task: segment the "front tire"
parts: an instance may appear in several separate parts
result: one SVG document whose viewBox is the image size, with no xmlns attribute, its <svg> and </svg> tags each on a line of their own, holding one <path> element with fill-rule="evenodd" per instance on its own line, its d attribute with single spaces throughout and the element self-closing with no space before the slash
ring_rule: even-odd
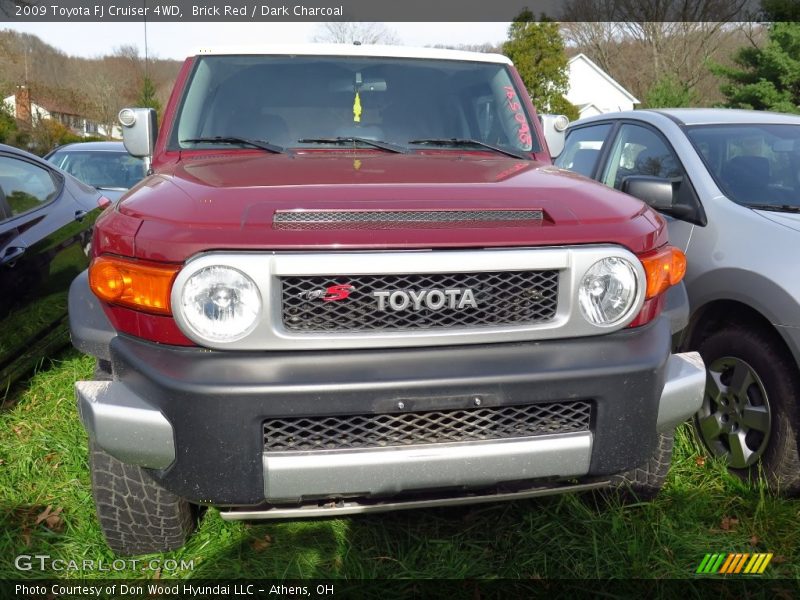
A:
<svg viewBox="0 0 800 600">
<path fill-rule="evenodd" d="M 670 468 L 674 441 L 674 433 L 665 434 L 658 434 L 658 442 L 656 448 L 648 461 L 638 467 L 614 476 L 611 481 L 613 491 L 619 500 L 626 504 L 635 502 L 652 500 L 658 495 L 664 485 Z"/>
<path fill-rule="evenodd" d="M 196 527 L 196 513 L 191 504 L 157 485 L 141 467 L 123 463 L 90 442 L 89 457 L 93 492 L 98 519 L 109 547 L 119 555 L 134 555 L 168 551 L 182 547 Z"/>
<path fill-rule="evenodd" d="M 702 340 L 698 349 L 707 367 L 707 382 L 702 406 L 695 418 L 696 431 L 703 444 L 713 455 L 726 459 L 730 471 L 745 480 L 756 481 L 762 474 L 771 490 L 791 495 L 800 494 L 800 456 L 798 452 L 800 377 L 796 366 L 776 334 L 762 329 L 728 327 L 714 332 Z"/>
</svg>

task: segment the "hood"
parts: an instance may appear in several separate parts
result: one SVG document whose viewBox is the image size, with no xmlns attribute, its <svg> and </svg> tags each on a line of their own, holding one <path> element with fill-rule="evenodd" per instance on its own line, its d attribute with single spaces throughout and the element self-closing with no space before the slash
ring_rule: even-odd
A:
<svg viewBox="0 0 800 600">
<path fill-rule="evenodd" d="M 246 153 L 206 155 L 185 159 L 139 184 L 119 205 L 120 214 L 143 221 L 136 236 L 137 256 L 180 261 L 195 252 L 211 248 L 316 249 L 517 246 L 587 243 L 621 243 L 637 253 L 651 248 L 666 236 L 663 220 L 639 201 L 576 174 L 540 163 L 477 153 L 446 152 L 402 155 L 373 152 L 328 151 L 280 155 Z M 375 211 L 379 212 L 456 211 L 462 213 L 490 211 L 541 211 L 541 219 L 515 222 L 474 220 L 474 224 L 448 221 L 391 225 L 376 223 L 356 226 L 278 228 L 273 221 L 276 211 Z"/>
<path fill-rule="evenodd" d="M 755 210 L 758 214 L 767 219 L 800 232 L 800 214 L 796 213 Z"/>
</svg>

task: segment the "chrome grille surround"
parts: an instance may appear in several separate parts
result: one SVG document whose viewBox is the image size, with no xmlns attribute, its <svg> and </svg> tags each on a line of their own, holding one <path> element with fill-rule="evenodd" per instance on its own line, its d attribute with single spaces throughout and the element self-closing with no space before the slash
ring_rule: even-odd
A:
<svg viewBox="0 0 800 600">
<path fill-rule="evenodd" d="M 624 328 L 639 312 L 644 301 L 645 278 L 644 269 L 635 255 L 623 247 L 609 244 L 589 246 L 460 250 L 315 252 L 232 252 L 216 251 L 199 254 L 189 260 L 176 277 L 171 294 L 171 303 L 175 320 L 182 332 L 198 345 L 210 348 L 236 350 L 319 350 L 435 346 L 524 341 L 596 335 Z M 298 332 L 284 327 L 281 302 L 281 277 L 322 277 L 330 280 L 332 286 L 343 273 L 351 276 L 368 275 L 438 274 L 517 272 L 524 271 L 558 271 L 556 313 L 547 321 L 495 325 L 422 328 L 406 330 Z M 183 286 L 195 272 L 212 265 L 229 266 L 245 273 L 255 282 L 261 292 L 262 314 L 257 326 L 246 336 L 233 342 L 210 342 L 195 335 L 181 314 L 180 297 Z M 577 301 L 577 290 L 584 275 L 595 262 L 609 256 L 627 259 L 636 271 L 638 284 L 636 298 L 631 309 L 624 319 L 609 328 L 593 325 L 582 316 Z"/>
</svg>

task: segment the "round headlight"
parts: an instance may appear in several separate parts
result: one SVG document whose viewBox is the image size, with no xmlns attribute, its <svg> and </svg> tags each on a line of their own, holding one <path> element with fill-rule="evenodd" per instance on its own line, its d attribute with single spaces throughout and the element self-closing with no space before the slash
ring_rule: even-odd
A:
<svg viewBox="0 0 800 600">
<path fill-rule="evenodd" d="M 628 315 L 636 300 L 637 290 L 637 276 L 633 265 L 625 259 L 616 257 L 609 257 L 595 263 L 586 273 L 582 279 L 579 289 L 579 302 L 582 314 L 591 323 L 598 326 L 611 326 L 621 321 Z"/>
<path fill-rule="evenodd" d="M 236 269 L 224 266 L 210 266 L 202 269 L 190 276 L 183 286 L 180 296 L 180 309 L 186 323 L 197 336 L 213 342 L 232 342 L 242 338 L 254 329 L 258 321 L 261 310 L 261 301 L 259 291 L 256 285 L 247 275 Z"/>
</svg>

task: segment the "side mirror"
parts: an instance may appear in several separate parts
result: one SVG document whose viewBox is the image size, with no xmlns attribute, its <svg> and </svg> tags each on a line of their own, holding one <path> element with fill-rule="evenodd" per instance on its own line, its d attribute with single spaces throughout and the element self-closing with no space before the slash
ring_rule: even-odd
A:
<svg viewBox="0 0 800 600">
<path fill-rule="evenodd" d="M 564 148 L 566 135 L 565 132 L 569 123 L 569 119 L 564 115 L 540 114 L 539 119 L 543 129 L 546 142 L 550 152 L 551 157 L 555 158 L 560 155 Z"/>
<path fill-rule="evenodd" d="M 627 177 L 622 181 L 621 191 L 642 200 L 652 208 L 661 211 L 670 212 L 674 207 L 675 182 L 673 180 L 650 176 L 635 175 Z"/>
<path fill-rule="evenodd" d="M 151 108 L 123 108 L 119 114 L 119 120 L 122 126 L 123 142 L 126 149 L 132 156 L 145 159 L 147 170 L 149 172 L 150 160 L 153 154 L 157 135 L 157 122 L 156 111 Z"/>
</svg>

